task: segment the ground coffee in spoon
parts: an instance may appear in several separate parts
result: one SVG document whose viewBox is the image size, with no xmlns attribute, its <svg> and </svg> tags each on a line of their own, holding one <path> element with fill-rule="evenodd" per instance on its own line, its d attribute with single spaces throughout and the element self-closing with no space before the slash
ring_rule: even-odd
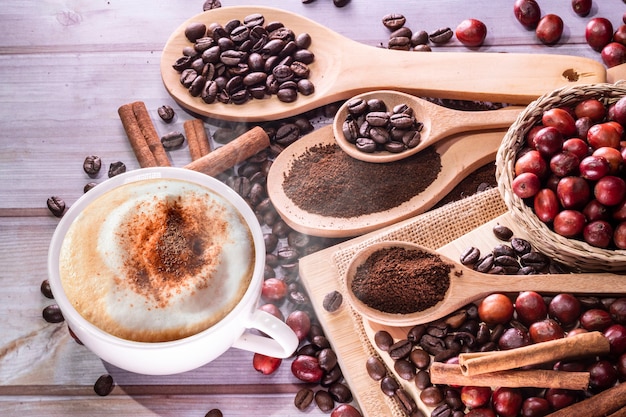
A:
<svg viewBox="0 0 626 417">
<path fill-rule="evenodd" d="M 336 144 L 314 145 L 295 160 L 289 171 L 284 178 L 283 186 L 286 196 L 302 209 L 308 212 L 327 216 L 343 218 L 355 217 L 388 210 L 396 207 L 424 191 L 437 177 L 441 169 L 441 159 L 439 154 L 431 147 L 411 156 L 401 160 L 382 164 L 360 161 L 348 155 Z"/>
</svg>

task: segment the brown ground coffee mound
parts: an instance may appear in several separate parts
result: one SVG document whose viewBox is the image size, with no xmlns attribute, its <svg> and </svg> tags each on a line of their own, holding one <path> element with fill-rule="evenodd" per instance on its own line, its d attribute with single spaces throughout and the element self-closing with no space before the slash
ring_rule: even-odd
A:
<svg viewBox="0 0 626 417">
<path fill-rule="evenodd" d="M 352 290 L 356 297 L 369 306 L 383 312 L 405 314 L 421 311 L 433 306 L 442 300 L 449 287 L 451 266 L 443 261 L 439 256 L 419 250 L 409 249 L 398 247 L 391 247 L 375 251 L 363 264 L 358 267 L 352 282 Z"/>
<path fill-rule="evenodd" d="M 364 162 L 350 157 L 337 144 L 313 146 L 295 161 L 284 178 L 283 187 L 286 195 L 299 207 L 308 212 L 328 216 L 344 218 L 354 217 L 384 211 L 398 206 L 424 191 L 437 177 L 441 169 L 441 159 L 439 154 L 431 147 L 403 160 L 382 164 Z"/>
</svg>

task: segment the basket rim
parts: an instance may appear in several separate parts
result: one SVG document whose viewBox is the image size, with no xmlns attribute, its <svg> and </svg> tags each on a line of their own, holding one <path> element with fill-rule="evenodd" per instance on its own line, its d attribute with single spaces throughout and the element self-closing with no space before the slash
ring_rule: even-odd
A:
<svg viewBox="0 0 626 417">
<path fill-rule="evenodd" d="M 626 82 L 621 81 L 616 83 L 605 83 L 583 84 L 562 87 L 544 94 L 529 104 L 518 116 L 516 120 L 508 129 L 496 154 L 496 177 L 498 190 L 507 207 L 515 219 L 523 225 L 529 235 L 529 240 L 548 255 L 575 265 L 593 266 L 594 262 L 602 262 L 600 266 L 604 269 L 607 261 L 626 268 L 626 249 L 606 249 L 593 246 L 581 240 L 561 236 L 553 231 L 535 215 L 533 210 L 511 190 L 511 183 L 514 177 L 514 168 L 517 152 L 525 143 L 525 137 L 529 130 L 540 121 L 543 111 L 548 108 L 572 104 L 588 98 L 597 98 L 606 103 L 611 103 L 626 95 Z"/>
</svg>

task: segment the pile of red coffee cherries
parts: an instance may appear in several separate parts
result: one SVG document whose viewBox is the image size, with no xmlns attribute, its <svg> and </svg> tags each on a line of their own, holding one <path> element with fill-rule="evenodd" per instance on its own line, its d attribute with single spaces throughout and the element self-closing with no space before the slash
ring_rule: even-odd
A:
<svg viewBox="0 0 626 417">
<path fill-rule="evenodd" d="M 526 136 L 525 146 L 518 152 L 514 167 L 515 175 L 511 185 L 512 191 L 532 208 L 539 219 L 550 226 L 554 232 L 565 237 L 581 239 L 594 247 L 626 249 L 626 171 L 624 165 L 626 154 L 626 142 L 623 137 L 626 124 L 626 96 L 607 106 L 598 99 L 585 99 L 573 107 L 555 107 L 544 111 L 540 123 L 529 130 Z"/>
</svg>

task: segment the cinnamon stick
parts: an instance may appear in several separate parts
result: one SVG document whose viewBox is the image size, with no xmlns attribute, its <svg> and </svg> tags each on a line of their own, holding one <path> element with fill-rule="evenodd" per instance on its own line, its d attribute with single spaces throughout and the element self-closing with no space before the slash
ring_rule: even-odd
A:
<svg viewBox="0 0 626 417">
<path fill-rule="evenodd" d="M 118 112 L 132 148 L 141 167 L 166 166 L 170 166 L 171 164 L 154 126 L 144 103 L 140 101 L 125 104 L 118 108 Z"/>
<path fill-rule="evenodd" d="M 268 136 L 262 128 L 257 126 L 246 132 L 229 143 L 218 148 L 185 166 L 185 168 L 201 172 L 211 176 L 214 176 L 230 168 L 256 154 L 270 145 L 270 141 Z"/>
<path fill-rule="evenodd" d="M 208 136 L 204 126 L 204 122 L 200 119 L 192 119 L 184 122 L 183 125 L 189 148 L 192 161 L 194 161 L 207 154 L 211 151 Z"/>
<path fill-rule="evenodd" d="M 617 410 L 606 417 L 626 417 L 626 405 L 621 408 Z"/>
<path fill-rule="evenodd" d="M 613 416 L 613 413 L 618 416 L 622 415 L 626 406 L 626 382 L 620 384 L 567 407 L 561 409 L 547 416 L 548 417 L 603 417 L 608 415 Z"/>
<path fill-rule="evenodd" d="M 488 352 L 464 353 L 459 355 L 459 362 L 463 374 L 469 376 L 523 367 L 529 365 L 534 365 L 553 361 L 608 353 L 610 349 L 608 340 L 599 332 L 588 332 L 565 338 L 543 342 L 509 350 Z"/>
<path fill-rule="evenodd" d="M 590 374 L 587 372 L 571 372 L 548 370 L 509 370 L 479 374 L 480 375 L 468 376 L 463 374 L 459 365 L 455 364 L 449 364 L 438 362 L 432 362 L 430 370 L 430 379 L 433 384 L 444 384 L 466 386 L 487 386 L 520 387 L 555 388 L 577 390 L 583 390 L 588 387 Z"/>
</svg>

